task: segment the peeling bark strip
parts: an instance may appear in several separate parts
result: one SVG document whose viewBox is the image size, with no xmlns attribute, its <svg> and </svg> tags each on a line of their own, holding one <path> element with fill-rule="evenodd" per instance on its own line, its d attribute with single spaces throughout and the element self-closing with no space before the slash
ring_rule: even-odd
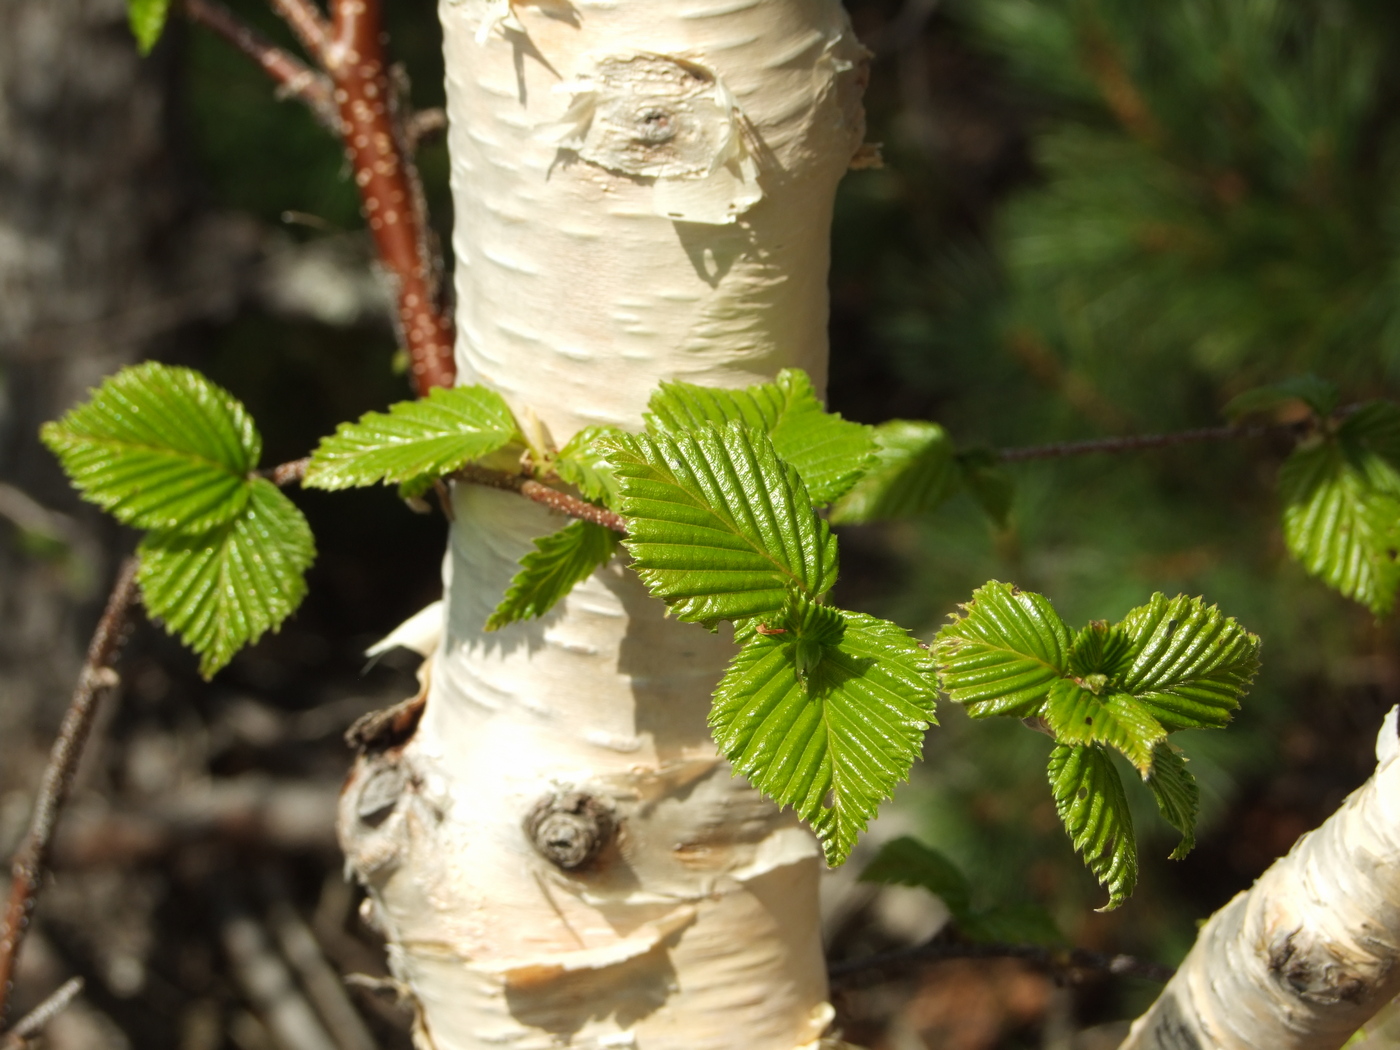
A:
<svg viewBox="0 0 1400 1050">
<path fill-rule="evenodd" d="M 367 221 L 380 258 L 396 283 L 397 311 L 415 385 L 421 395 L 434 386 L 452 386 L 455 375 L 452 323 L 441 307 L 438 275 L 434 272 L 424 200 L 414 167 L 403 160 L 407 155 L 394 112 L 395 101 L 384 50 L 380 0 L 335 0 L 332 9 L 333 22 L 322 55 L 325 67 L 335 83 L 334 98 L 340 114 L 344 138 Z M 303 38 L 313 30 L 302 27 Z"/>
<path fill-rule="evenodd" d="M 1207 922 L 1191 952 L 1152 1009 L 1135 1023 L 1123 1050 L 1332 1050 L 1342 1044 L 1400 989 L 1400 807 L 1400 746 L 1396 739 L 1396 712 L 1392 709 L 1378 738 L 1378 771 L 1319 828 L 1303 837 L 1246 892 L 1236 897 Z"/>
<path fill-rule="evenodd" d="M 730 772 L 705 725 L 712 689 L 734 649 L 728 638 L 675 622 L 616 561 L 577 587 L 548 616 L 487 633 L 484 624 L 535 538 L 558 528 L 548 509 L 485 485 L 458 485 L 441 628 L 420 723 L 405 743 L 361 754 L 343 797 L 339 834 L 390 944 L 389 960 L 419 1007 L 417 1045 L 424 1050 L 640 1048 L 644 1050 L 817 1050 L 831 1019 L 816 910 L 820 855 L 812 835 Z M 559 444 L 591 423 L 637 428 L 649 395 L 664 378 L 735 388 L 768 379 L 788 365 L 825 377 L 828 246 L 834 188 L 863 139 L 863 53 L 837 0 L 459 0 L 443 4 L 457 263 L 458 361 L 463 380 L 498 388 L 519 414 L 533 409 Z"/>
</svg>

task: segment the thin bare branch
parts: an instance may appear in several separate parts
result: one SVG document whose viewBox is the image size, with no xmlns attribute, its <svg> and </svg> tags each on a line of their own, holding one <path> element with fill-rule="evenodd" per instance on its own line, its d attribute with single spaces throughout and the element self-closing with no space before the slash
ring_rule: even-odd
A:
<svg viewBox="0 0 1400 1050">
<path fill-rule="evenodd" d="M 310 457 L 304 457 L 297 460 L 287 462 L 260 473 L 279 487 L 285 487 L 291 484 L 301 482 L 310 463 Z"/>
<path fill-rule="evenodd" d="M 205 26 L 257 63 L 279 86 L 279 94 L 302 101 L 308 106 L 321 124 L 334 134 L 340 135 L 340 120 L 333 96 L 334 89 L 330 78 L 312 68 L 290 53 L 278 47 L 239 20 L 233 13 L 213 0 L 184 0 L 184 11 L 191 21 Z"/>
<path fill-rule="evenodd" d="M 1296 436 L 1307 429 L 1308 424 L 1287 423 L 1281 424 L 1229 425 L 1195 429 L 1169 433 L 1113 437 L 998 450 L 995 455 L 1002 462 L 1016 462 L 1067 457 L 1087 454 L 1124 452 L 1194 443 L 1252 439 L 1274 434 Z"/>
<path fill-rule="evenodd" d="M 269 0 L 271 7 L 289 26 L 310 55 L 319 63 L 323 65 L 329 29 L 325 16 L 311 0 Z"/>
<path fill-rule="evenodd" d="M 1174 969 L 1128 955 L 1112 955 L 1081 948 L 1062 949 L 1033 944 L 984 943 L 960 942 L 936 938 L 916 947 L 833 963 L 827 968 L 832 983 L 848 983 L 857 975 L 927 962 L 955 959 L 1017 958 L 1051 971 L 1088 970 L 1164 983 L 1172 977 Z"/>
<path fill-rule="evenodd" d="M 137 594 L 137 558 L 132 555 L 123 562 L 103 613 L 94 632 L 82 670 L 58 736 L 52 748 L 35 803 L 30 828 L 12 862 L 12 885 L 3 925 L 0 929 L 0 1023 L 8 1011 L 17 957 L 31 919 L 48 859 L 56 824 L 71 791 L 73 780 L 101 700 L 119 681 L 112 667 L 125 637 L 129 614 Z"/>
<path fill-rule="evenodd" d="M 529 499 L 570 517 L 591 522 L 621 533 L 627 533 L 624 519 L 618 514 L 524 476 L 491 469 L 469 463 L 454 475 L 457 479 L 509 491 L 515 491 Z"/>
</svg>

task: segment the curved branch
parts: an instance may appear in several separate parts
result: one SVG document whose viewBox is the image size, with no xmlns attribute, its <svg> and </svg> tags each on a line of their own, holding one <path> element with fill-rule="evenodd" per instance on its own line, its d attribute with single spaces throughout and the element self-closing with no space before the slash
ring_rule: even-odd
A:
<svg viewBox="0 0 1400 1050">
<path fill-rule="evenodd" d="M 137 557 L 131 556 L 124 560 L 94 634 L 67 712 L 49 758 L 34 806 L 29 830 L 13 860 L 11 892 L 0 934 L 0 1022 L 8 1010 L 17 956 L 28 928 L 50 853 L 55 826 L 70 793 L 74 777 L 95 718 L 99 702 L 119 681 L 112 668 L 125 636 L 129 614 L 137 595 Z"/>
</svg>

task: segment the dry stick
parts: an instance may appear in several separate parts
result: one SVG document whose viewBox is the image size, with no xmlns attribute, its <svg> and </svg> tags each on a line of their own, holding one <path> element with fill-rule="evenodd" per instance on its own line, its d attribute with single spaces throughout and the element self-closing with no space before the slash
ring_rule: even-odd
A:
<svg viewBox="0 0 1400 1050">
<path fill-rule="evenodd" d="M 333 96 L 333 86 L 329 77 L 312 69 L 299 59 L 275 45 L 241 22 L 227 9 L 213 0 L 184 0 L 184 11 L 191 21 L 205 26 L 256 62 L 280 87 L 281 94 L 304 102 L 323 126 L 335 134 L 340 134 L 340 119 Z"/>
<path fill-rule="evenodd" d="M 0 1024 L 8 1012 L 17 956 L 30 922 L 49 855 L 56 823 L 70 791 L 101 698 L 119 681 L 112 667 L 124 637 L 129 613 L 136 596 L 137 558 L 132 556 L 125 559 L 95 631 L 70 704 L 46 766 L 27 835 L 12 862 L 12 886 L 3 926 L 0 930 Z"/>
<path fill-rule="evenodd" d="M 332 28 L 323 49 L 323 62 L 335 85 L 334 94 L 344 128 L 343 135 L 365 215 L 381 261 L 396 283 L 399 326 L 409 354 L 411 374 L 420 397 L 436 386 L 451 387 L 455 380 L 454 329 L 442 300 L 439 276 L 420 181 L 400 126 L 382 38 L 381 0 L 332 0 Z"/>
<path fill-rule="evenodd" d="M 893 966 L 906 966 L 911 963 L 968 958 L 978 959 L 1017 958 L 1051 970 L 1088 969 L 1164 983 L 1173 975 L 1174 969 L 1126 955 L 1112 955 L 1080 948 L 1057 949 L 1035 944 L 971 943 L 935 940 L 912 948 L 834 963 L 828 967 L 829 978 L 836 984 L 858 973 Z"/>
<path fill-rule="evenodd" d="M 296 910 L 282 881 L 272 871 L 263 872 L 262 887 L 268 900 L 267 923 L 285 958 L 296 972 L 307 997 L 341 1050 L 376 1050 L 375 1040 L 348 995 L 343 980 L 327 960 L 317 939 Z"/>
<path fill-rule="evenodd" d="M 34 1037 L 56 1016 L 64 1010 L 83 989 L 85 981 L 80 977 L 72 977 L 13 1026 L 0 1044 L 0 1050 L 18 1050 Z"/>
</svg>

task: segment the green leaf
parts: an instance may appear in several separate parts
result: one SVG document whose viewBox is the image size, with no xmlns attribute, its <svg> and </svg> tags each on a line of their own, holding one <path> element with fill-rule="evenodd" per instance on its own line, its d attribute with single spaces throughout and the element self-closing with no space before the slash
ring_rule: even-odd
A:
<svg viewBox="0 0 1400 1050">
<path fill-rule="evenodd" d="M 128 21 L 142 55 L 148 55 L 161 36 L 167 20 L 170 0 L 127 0 Z"/>
<path fill-rule="evenodd" d="M 614 508 L 619 491 L 618 482 L 599 443 L 622 432 L 613 427 L 591 426 L 577 432 L 557 455 L 554 462 L 554 470 L 562 480 L 577 487 L 585 498 Z"/>
<path fill-rule="evenodd" d="M 1038 714 L 1052 684 L 1067 671 L 1071 641 L 1069 630 L 1046 598 L 993 580 L 974 592 L 971 601 L 940 630 L 932 645 L 942 687 L 953 701 L 964 704 L 973 718 L 1007 714 L 1026 717 Z"/>
<path fill-rule="evenodd" d="M 1102 744 L 1112 747 L 1124 755 L 1145 778 L 1152 768 L 1154 749 L 1166 740 L 1166 731 L 1145 707 L 1130 696 L 1119 692 L 1098 695 L 1072 681 L 1062 679 L 1052 684 L 1045 710 L 1045 717 L 1058 743 L 1067 745 Z"/>
<path fill-rule="evenodd" d="M 1381 401 L 1363 407 L 1340 426 L 1334 438 L 1297 449 L 1286 462 L 1280 474 L 1280 488 L 1284 503 L 1284 535 L 1290 551 L 1308 571 L 1381 617 L 1391 610 L 1400 581 L 1400 474 L 1395 467 L 1400 458 L 1400 408 Z"/>
<path fill-rule="evenodd" d="M 783 606 L 790 584 L 812 598 L 825 593 L 837 578 L 837 547 L 826 523 L 817 518 L 797 470 L 779 459 L 768 437 L 733 422 L 722 429 L 711 427 L 683 434 L 619 435 L 600 443 L 620 482 L 618 510 L 628 521 L 626 544 L 639 574 L 654 595 L 667 601 L 682 621 L 711 623 L 723 619 L 736 620 L 775 612 Z"/>
<path fill-rule="evenodd" d="M 1107 752 L 1095 745 L 1077 746 L 1056 745 L 1050 756 L 1048 773 L 1057 812 L 1069 835 L 1075 850 L 1082 855 L 1087 866 L 1109 893 L 1110 901 L 1101 911 L 1113 910 L 1131 894 L 1137 878 L 1137 858 L 1132 821 L 1122 784 Z"/>
<path fill-rule="evenodd" d="M 942 854 L 908 835 L 886 842 L 860 876 L 861 882 L 921 887 L 939 897 L 960 924 L 969 913 L 971 894 L 967 880 L 960 870 Z"/>
<path fill-rule="evenodd" d="M 1033 943 L 1052 947 L 1065 945 L 1066 939 L 1049 913 L 1041 906 L 1031 903 L 1017 903 L 997 906 L 958 919 L 958 929 L 965 936 L 974 941 L 985 943 L 1007 943 L 1014 944 Z"/>
<path fill-rule="evenodd" d="M 313 537 L 301 512 L 270 482 L 259 478 L 251 482 L 249 501 L 240 516 L 201 535 L 153 531 L 141 543 L 138 580 L 147 610 L 200 655 L 200 672 L 207 679 L 225 665 L 239 649 L 278 627 L 299 604 L 307 591 L 303 575 L 315 556 Z"/>
<path fill-rule="evenodd" d="M 769 435 L 780 458 L 796 468 L 815 505 L 826 505 L 850 489 L 868 465 L 875 446 L 869 427 L 843 420 L 838 414 L 825 412 L 805 372 L 798 369 L 783 369 L 773 382 L 734 391 L 679 382 L 663 383 L 651 399 L 646 419 L 649 431 L 673 435 L 683 434 L 711 424 L 719 427 L 734 421 Z"/>
<path fill-rule="evenodd" d="M 1081 678 L 1097 674 L 1111 680 L 1127 669 L 1132 657 L 1132 640 L 1120 626 L 1110 625 L 1103 621 L 1094 621 L 1075 634 L 1069 657 L 1069 671 L 1073 675 Z"/>
<path fill-rule="evenodd" d="M 831 865 L 841 864 L 880 803 L 909 772 L 933 716 L 934 691 L 925 654 L 908 634 L 891 623 L 843 610 L 844 629 L 838 643 L 823 643 L 822 658 L 804 679 L 798 672 L 798 649 L 805 636 L 796 620 L 785 621 L 783 634 L 754 633 L 734 658 L 717 688 L 710 723 L 721 751 L 761 791 L 781 805 L 790 805 L 814 827 Z M 818 626 L 827 639 L 829 625 Z"/>
<path fill-rule="evenodd" d="M 190 369 L 148 362 L 123 370 L 105 380 L 88 401 L 41 429 L 41 439 L 59 458 L 66 473 L 85 498 L 113 514 L 120 522 L 140 528 L 199 532 L 229 520 L 241 512 L 249 497 L 248 474 L 257 466 L 262 440 L 242 405 L 227 392 Z"/>
<path fill-rule="evenodd" d="M 613 530 L 585 521 L 575 521 L 558 532 L 535 540 L 536 550 L 525 555 L 521 561 L 522 569 L 513 579 L 502 601 L 486 621 L 485 630 L 494 631 L 512 622 L 544 615 L 575 586 L 612 558 L 622 537 Z"/>
<path fill-rule="evenodd" d="M 1248 415 L 1269 412 L 1289 402 L 1301 401 L 1309 407 L 1318 418 L 1326 419 L 1335 409 L 1340 395 L 1336 385 L 1309 373 L 1274 384 L 1245 391 L 1228 402 L 1223 411 L 1227 418 L 1235 420 Z"/>
<path fill-rule="evenodd" d="M 1145 780 L 1153 794 L 1162 817 L 1183 836 L 1169 858 L 1177 861 L 1186 856 L 1195 845 L 1195 827 L 1199 806 L 1199 788 L 1193 775 L 1186 767 L 1185 756 L 1169 743 L 1163 743 L 1156 749 L 1151 775 Z"/>
<path fill-rule="evenodd" d="M 955 461 L 953 444 L 942 426 L 928 422 L 894 420 L 875 427 L 873 432 L 877 448 L 875 459 L 851 490 L 833 506 L 829 519 L 835 524 L 850 524 L 909 518 L 931 511 L 955 492 L 960 484 L 960 472 Z"/>
<path fill-rule="evenodd" d="M 426 398 L 391 405 L 387 413 L 369 412 L 353 423 L 342 424 L 333 435 L 322 440 L 312 456 L 303 484 L 308 487 L 334 489 L 371 485 L 380 482 L 401 483 L 426 475 L 440 477 L 514 442 L 524 442 L 510 409 L 499 394 L 480 385 L 433 389 Z"/>
<path fill-rule="evenodd" d="M 1121 690 L 1132 695 L 1170 732 L 1186 728 L 1220 728 L 1228 723 L 1259 668 L 1259 638 L 1199 598 L 1178 597 L 1168 600 L 1158 592 L 1148 603 L 1129 612 L 1120 625 L 1132 642 L 1134 659 L 1117 684 Z"/>
<path fill-rule="evenodd" d="M 998 528 L 1004 529 L 1008 526 L 1014 491 L 1013 483 L 994 455 L 984 450 L 971 450 L 957 455 L 956 459 L 962 482 L 978 504 Z"/>
</svg>

